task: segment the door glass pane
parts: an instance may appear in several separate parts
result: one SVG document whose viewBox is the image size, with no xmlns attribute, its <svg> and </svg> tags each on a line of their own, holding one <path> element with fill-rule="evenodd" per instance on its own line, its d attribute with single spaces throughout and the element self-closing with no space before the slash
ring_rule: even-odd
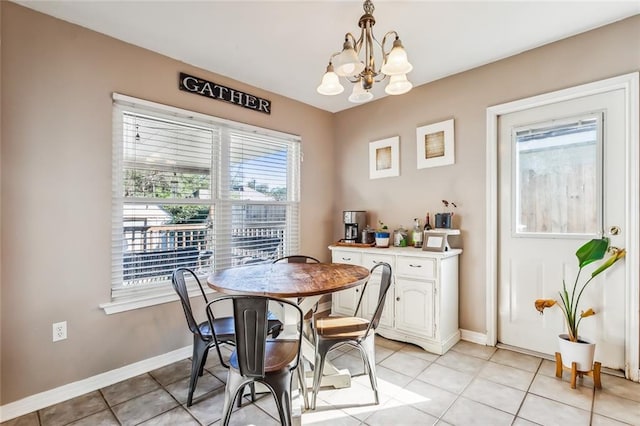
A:
<svg viewBox="0 0 640 426">
<path fill-rule="evenodd" d="M 555 234 L 562 236 L 596 234 L 600 231 L 601 205 L 601 168 L 600 119 L 597 113 L 587 116 L 558 122 L 537 124 L 517 129 L 514 136 L 515 148 L 515 186 L 515 216 L 515 234 L 523 236 L 529 234 Z"/>
</svg>

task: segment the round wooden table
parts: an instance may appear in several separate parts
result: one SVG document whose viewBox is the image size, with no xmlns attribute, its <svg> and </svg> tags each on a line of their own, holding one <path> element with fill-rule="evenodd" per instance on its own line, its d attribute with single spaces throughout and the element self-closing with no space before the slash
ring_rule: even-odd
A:
<svg viewBox="0 0 640 426">
<path fill-rule="evenodd" d="M 258 295 L 285 298 L 297 297 L 302 298 L 330 293 L 346 289 L 363 284 L 369 278 L 369 272 L 366 268 L 355 265 L 336 263 L 272 263 L 233 268 L 219 271 L 210 275 L 207 280 L 208 284 L 212 289 L 229 294 L 237 294 Z"/>
<path fill-rule="evenodd" d="M 212 289 L 228 294 L 239 294 L 274 297 L 279 298 L 298 298 L 298 304 L 303 313 L 309 312 L 318 302 L 322 295 L 364 284 L 369 277 L 369 270 L 361 266 L 337 263 L 272 263 L 247 266 L 222 270 L 211 274 L 207 279 L 207 283 Z M 322 384 L 333 386 L 337 388 L 349 387 L 351 383 L 351 375 L 347 369 L 339 370 L 332 365 L 330 361 L 326 359 Z M 314 346 L 305 336 L 303 340 L 302 353 L 307 360 L 314 362 Z M 285 317 L 285 325 L 289 322 Z"/>
</svg>

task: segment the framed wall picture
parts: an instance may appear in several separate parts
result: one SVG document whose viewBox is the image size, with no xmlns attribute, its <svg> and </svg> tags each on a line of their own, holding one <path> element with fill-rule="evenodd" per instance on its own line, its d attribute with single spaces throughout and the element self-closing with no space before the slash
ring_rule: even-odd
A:
<svg viewBox="0 0 640 426">
<path fill-rule="evenodd" d="M 369 143 L 369 163 L 370 179 L 399 176 L 399 136 L 393 137 Z"/>
<path fill-rule="evenodd" d="M 447 249 L 447 233 L 442 233 L 426 232 L 425 230 L 423 240 L 423 251 L 429 251 L 442 252 Z"/>
<path fill-rule="evenodd" d="M 420 169 L 455 164 L 454 149 L 454 119 L 445 121 L 420 127 L 417 128 L 417 168 Z"/>
</svg>

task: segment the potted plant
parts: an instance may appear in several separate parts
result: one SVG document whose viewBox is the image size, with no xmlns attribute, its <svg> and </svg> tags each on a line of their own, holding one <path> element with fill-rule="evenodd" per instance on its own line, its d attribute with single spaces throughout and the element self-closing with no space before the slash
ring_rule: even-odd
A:
<svg viewBox="0 0 640 426">
<path fill-rule="evenodd" d="M 382 221 L 378 221 L 380 226 L 377 231 L 376 229 L 375 235 L 376 247 L 380 247 L 384 248 L 389 247 L 390 233 L 387 226 Z"/>
<path fill-rule="evenodd" d="M 592 263 L 602 260 L 609 249 L 609 238 L 602 238 L 591 240 L 580 247 L 576 252 L 579 269 L 572 287 L 568 288 L 564 279 L 562 289 L 559 293 L 560 301 L 553 299 L 539 299 L 535 301 L 535 308 L 542 314 L 544 309 L 558 305 L 562 311 L 567 328 L 567 334 L 559 334 L 559 341 L 560 351 L 564 366 L 571 368 L 572 362 L 576 361 L 578 371 L 588 371 L 592 370 L 595 347 L 594 343 L 579 335 L 579 326 L 582 319 L 596 314 L 592 307 L 581 311 L 579 304 L 584 291 L 594 278 L 610 267 L 617 261 L 625 256 L 626 249 L 612 249 L 613 254 L 598 266 L 581 285 L 580 276 L 583 268 Z"/>
</svg>

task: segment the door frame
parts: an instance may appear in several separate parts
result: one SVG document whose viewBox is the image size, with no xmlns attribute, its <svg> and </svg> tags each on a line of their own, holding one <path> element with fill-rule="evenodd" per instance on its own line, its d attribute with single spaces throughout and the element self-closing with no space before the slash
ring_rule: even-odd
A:
<svg viewBox="0 0 640 426">
<path fill-rule="evenodd" d="M 486 263 L 486 344 L 493 346 L 497 345 L 498 310 L 498 181 L 498 120 L 499 116 L 532 108 L 620 89 L 625 92 L 625 118 L 627 125 L 625 132 L 626 174 L 627 186 L 625 196 L 627 212 L 625 239 L 625 248 L 630 255 L 625 257 L 625 275 L 627 279 L 625 286 L 625 376 L 634 381 L 640 381 L 640 291 L 639 228 L 639 157 L 639 73 L 635 72 L 619 76 L 489 107 L 486 112 Z"/>
</svg>

